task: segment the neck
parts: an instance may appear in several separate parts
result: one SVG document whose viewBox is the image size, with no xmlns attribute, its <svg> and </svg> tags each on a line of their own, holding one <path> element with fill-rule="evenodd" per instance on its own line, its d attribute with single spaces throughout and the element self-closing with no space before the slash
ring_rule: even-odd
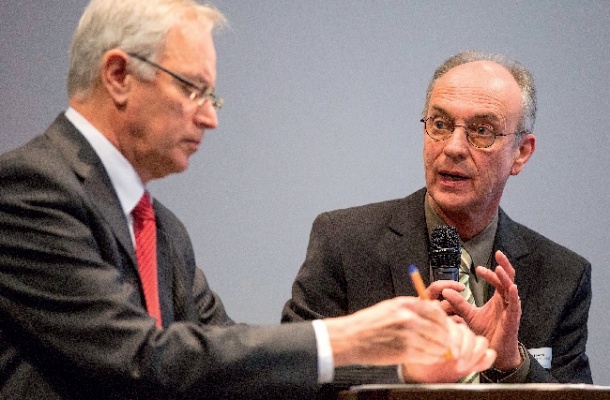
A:
<svg viewBox="0 0 610 400">
<path fill-rule="evenodd" d="M 454 226 L 457 230 L 462 241 L 466 242 L 474 237 L 481 232 L 491 223 L 498 211 L 498 206 L 483 212 L 478 211 L 472 211 L 464 212 L 460 210 L 446 210 L 439 206 L 428 192 L 427 196 L 427 200 L 434 211 L 447 225 Z"/>
<path fill-rule="evenodd" d="M 82 99 L 76 98 L 70 99 L 70 106 L 83 116 L 90 123 L 116 147 L 119 147 L 115 133 L 117 129 L 114 125 L 118 120 L 117 116 L 113 109 L 109 108 L 107 105 L 108 103 L 98 95 L 93 93 Z"/>
<path fill-rule="evenodd" d="M 131 135 L 120 134 L 126 130 L 127 123 L 124 119 L 122 113 L 118 112 L 116 107 L 108 107 L 109 102 L 105 99 L 95 95 L 82 99 L 70 99 L 70 106 L 83 116 L 90 123 L 119 150 L 135 169 L 144 185 L 152 179 L 139 168 L 132 151 L 132 147 L 130 141 Z"/>
</svg>

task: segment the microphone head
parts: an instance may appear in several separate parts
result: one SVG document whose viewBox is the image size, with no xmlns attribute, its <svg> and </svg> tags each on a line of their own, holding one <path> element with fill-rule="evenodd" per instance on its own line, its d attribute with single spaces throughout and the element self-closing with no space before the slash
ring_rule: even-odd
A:
<svg viewBox="0 0 610 400">
<path fill-rule="evenodd" d="M 461 250 L 459 236 L 455 227 L 451 226 L 437 226 L 432 230 L 430 238 L 430 251 L 429 255 L 432 269 L 435 276 L 435 280 L 444 279 L 459 280 L 459 269 L 461 261 Z"/>
</svg>

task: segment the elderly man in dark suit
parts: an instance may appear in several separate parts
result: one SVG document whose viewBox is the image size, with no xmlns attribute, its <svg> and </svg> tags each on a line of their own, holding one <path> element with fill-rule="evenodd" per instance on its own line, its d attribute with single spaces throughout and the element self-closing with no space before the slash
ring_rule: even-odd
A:
<svg viewBox="0 0 610 400">
<path fill-rule="evenodd" d="M 211 291 L 201 270 L 197 268 L 188 234 L 178 219 L 157 201 L 151 199 L 145 185 L 151 180 L 184 170 L 202 142 L 204 131 L 217 127 L 217 110 L 223 102 L 215 96 L 216 58 L 211 29 L 225 19 L 216 9 L 187 0 L 93 0 L 85 11 L 73 39 L 68 85 L 70 108 L 56 119 L 44 134 L 0 158 L 0 399 L 138 399 L 307 398 L 321 382 L 331 381 L 335 367 L 354 364 L 403 365 L 405 372 L 440 361 L 454 375 L 488 368 L 496 357 L 487 340 L 448 318 L 439 303 L 404 297 L 383 302 L 351 316 L 272 327 L 251 327 L 234 323 L 226 314 L 219 298 Z M 448 348 L 453 352 L 453 359 L 444 358 Z"/>
<path fill-rule="evenodd" d="M 461 274 L 460 282 L 436 281 L 428 289 L 432 297 L 443 296 L 445 309 L 463 320 L 476 332 L 486 336 L 497 355 L 494 365 L 477 378 L 481 382 L 592 382 L 586 352 L 587 322 L 591 296 L 591 266 L 585 259 L 509 218 L 499 205 L 508 177 L 519 174 L 535 150 L 534 122 L 536 110 L 535 87 L 530 73 L 518 63 L 500 56 L 465 51 L 449 59 L 437 69 L 429 85 L 423 115 L 424 160 L 426 187 L 405 198 L 320 214 L 314 222 L 306 258 L 294 282 L 292 294 L 283 311 L 283 322 L 347 315 L 384 299 L 416 294 L 407 277 L 407 266 L 414 264 L 427 269 L 429 265 L 429 235 L 439 224 L 457 228 L 464 255 L 471 257 Z M 371 377 L 375 370 L 349 369 L 343 375 L 368 373 Z M 431 282 L 431 272 L 423 275 L 427 285 Z M 457 292 L 468 293 L 470 303 Z"/>
</svg>

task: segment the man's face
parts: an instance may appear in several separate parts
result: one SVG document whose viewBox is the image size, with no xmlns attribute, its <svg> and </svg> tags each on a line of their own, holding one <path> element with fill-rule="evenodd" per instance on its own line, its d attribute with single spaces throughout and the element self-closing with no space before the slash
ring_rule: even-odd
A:
<svg viewBox="0 0 610 400">
<path fill-rule="evenodd" d="M 165 176 L 171 173 L 182 172 L 188 167 L 190 156 L 197 151 L 203 139 L 205 129 L 215 129 L 218 123 L 216 111 L 209 100 L 200 106 L 188 97 L 189 93 L 185 85 L 167 73 L 157 70 L 153 81 L 137 80 L 125 112 L 128 116 L 128 135 L 122 140 L 125 145 L 121 150 L 130 161 L 144 182 Z M 168 70 L 177 74 L 200 86 L 215 85 L 216 75 L 216 56 L 211 33 L 197 25 L 188 23 L 181 28 L 170 32 L 164 51 L 157 63 Z"/>
<path fill-rule="evenodd" d="M 457 125 L 452 135 L 444 141 L 435 141 L 424 133 L 424 156 L 426 185 L 434 207 L 444 215 L 454 220 L 467 220 L 477 216 L 484 219 L 495 212 L 499 202 L 508 177 L 519 173 L 534 148 L 521 145 L 530 141 L 513 135 L 496 137 L 495 143 L 490 148 L 477 148 L 470 145 L 463 126 L 473 122 L 488 121 L 494 124 L 497 133 L 511 133 L 516 131 L 521 113 L 521 92 L 515 80 L 507 70 L 493 62 L 479 61 L 461 65 L 450 70 L 436 82 L 431 94 L 426 117 L 440 116 L 452 121 Z"/>
</svg>

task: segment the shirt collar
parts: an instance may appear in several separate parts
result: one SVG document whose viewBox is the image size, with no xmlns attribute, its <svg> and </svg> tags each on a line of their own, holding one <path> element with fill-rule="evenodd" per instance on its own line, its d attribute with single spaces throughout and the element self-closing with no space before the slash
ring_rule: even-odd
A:
<svg viewBox="0 0 610 400">
<path fill-rule="evenodd" d="M 65 113 L 66 118 L 75 126 L 90 144 L 100 159 L 109 177 L 113 187 L 116 192 L 124 214 L 129 217 L 133 209 L 139 201 L 146 189 L 139 176 L 133 167 L 123 155 L 106 137 L 77 111 L 70 106 Z"/>
</svg>

